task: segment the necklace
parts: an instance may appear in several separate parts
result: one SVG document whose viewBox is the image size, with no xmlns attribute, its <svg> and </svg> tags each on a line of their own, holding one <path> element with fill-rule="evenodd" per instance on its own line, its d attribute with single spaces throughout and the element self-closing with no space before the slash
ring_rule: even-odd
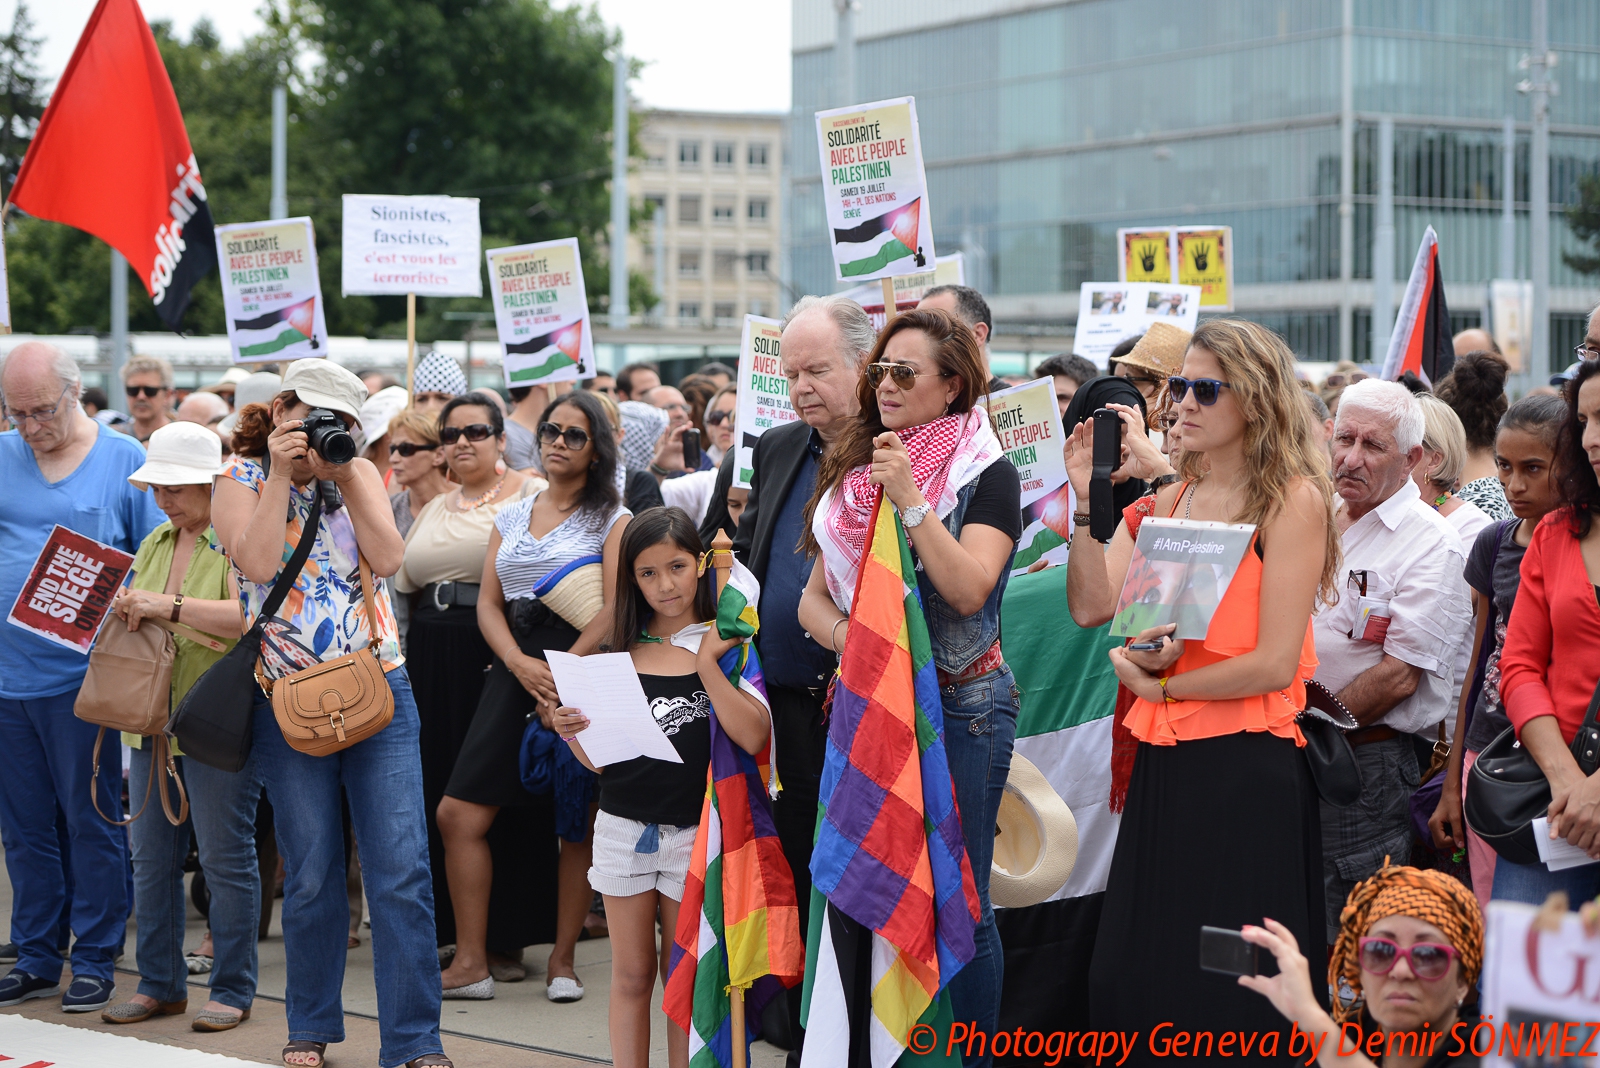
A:
<svg viewBox="0 0 1600 1068">
<path fill-rule="evenodd" d="M 503 475 L 489 491 L 469 501 L 463 497 L 460 501 L 460 511 L 464 512 L 474 510 L 494 499 L 500 491 L 504 482 Z"/>
<path fill-rule="evenodd" d="M 1437 511 L 1441 508 L 1442 504 L 1449 500 L 1452 494 L 1447 490 L 1436 498 L 1431 506 Z"/>
<path fill-rule="evenodd" d="M 642 628 L 638 640 L 642 644 L 661 644 L 665 642 L 665 638 L 651 635 L 647 629 Z"/>
</svg>

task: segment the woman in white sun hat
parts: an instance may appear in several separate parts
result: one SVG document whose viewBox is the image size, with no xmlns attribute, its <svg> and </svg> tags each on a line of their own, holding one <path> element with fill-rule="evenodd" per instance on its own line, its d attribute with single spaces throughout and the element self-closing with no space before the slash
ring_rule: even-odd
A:
<svg viewBox="0 0 1600 1068">
<path fill-rule="evenodd" d="M 132 582 L 112 603 L 118 619 L 105 624 L 136 630 L 147 619 L 171 620 L 222 640 L 223 651 L 241 634 L 241 617 L 227 562 L 211 528 L 212 483 L 222 467 L 220 438 L 206 427 L 191 422 L 172 422 L 157 429 L 149 438 L 146 462 L 128 477 L 134 486 L 152 493 L 168 519 L 145 537 L 134 560 Z M 220 771 L 184 757 L 174 748 L 175 762 L 190 799 L 193 829 L 211 898 L 209 917 L 214 962 L 210 976 L 211 998 L 191 1023 L 196 1031 L 229 1031 L 249 1016 L 257 979 L 257 929 L 260 913 L 260 883 L 253 831 L 261 786 L 254 759 L 237 773 Z M 185 899 L 182 868 L 189 849 L 190 822 L 174 828 L 157 808 L 148 806 L 130 827 L 140 982 L 133 998 L 101 1013 L 106 1023 L 129 1024 L 186 1011 L 189 975 L 183 948 Z M 224 653 L 179 633 L 174 639 L 171 700 L 175 708 L 201 674 Z M 129 781 L 133 799 L 146 796 L 150 777 L 162 773 L 155 764 L 152 739 L 122 735 L 133 750 Z"/>
</svg>

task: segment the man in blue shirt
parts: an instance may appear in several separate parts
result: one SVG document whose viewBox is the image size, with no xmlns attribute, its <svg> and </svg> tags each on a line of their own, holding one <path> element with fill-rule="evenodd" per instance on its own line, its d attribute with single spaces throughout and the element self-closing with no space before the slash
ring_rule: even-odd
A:
<svg viewBox="0 0 1600 1068">
<path fill-rule="evenodd" d="M 16 626 L 0 623 L 0 826 L 14 898 L 11 938 L 20 953 L 16 967 L 0 981 L 0 1007 L 59 993 L 63 959 L 57 942 L 71 872 L 70 926 L 74 933 L 73 982 L 61 999 L 64 1012 L 100 1010 L 113 996 L 113 959 L 123 945 L 129 912 L 127 836 L 96 813 L 90 799 L 92 751 L 97 729 L 72 715 L 89 658 Z M 74 360 L 52 345 L 28 341 L 0 360 L 0 396 L 13 429 L 0 435 L 0 603 L 12 605 L 55 524 L 132 554 L 163 517 L 151 496 L 135 490 L 126 479 L 145 459 L 139 443 L 88 418 L 80 408 L 81 379 Z M 113 743 L 95 787 L 111 818 L 120 818 L 120 761 Z M 72 846 L 64 857 L 55 826 L 59 805 Z"/>
<path fill-rule="evenodd" d="M 798 623 L 798 605 L 813 564 L 798 548 L 805 526 L 805 507 L 815 487 L 819 461 L 829 446 L 859 414 L 857 387 L 863 362 L 875 343 L 877 334 L 863 308 L 845 296 L 803 297 L 785 318 L 781 341 L 781 365 L 788 382 L 790 400 L 801 420 L 767 431 L 755 445 L 749 499 L 734 540 L 734 551 L 761 583 L 761 628 L 756 639 L 772 707 L 776 758 L 783 792 L 774 804 L 774 822 L 802 904 L 800 920 L 804 936 L 811 883 L 809 869 L 826 744 L 822 707 L 844 635 L 809 635 Z M 790 998 L 790 1022 L 798 1037 L 799 987 Z"/>
</svg>

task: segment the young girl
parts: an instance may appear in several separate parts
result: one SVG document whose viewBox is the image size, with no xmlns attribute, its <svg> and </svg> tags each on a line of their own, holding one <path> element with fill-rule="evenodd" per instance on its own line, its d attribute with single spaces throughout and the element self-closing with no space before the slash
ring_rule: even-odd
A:
<svg viewBox="0 0 1600 1068">
<path fill-rule="evenodd" d="M 1430 824 L 1436 848 L 1466 849 L 1474 890 L 1482 906 L 1488 907 L 1498 859 L 1493 849 L 1466 828 L 1462 813 L 1465 778 L 1480 751 L 1509 726 L 1499 693 L 1499 657 L 1520 580 L 1520 564 L 1533 532 L 1544 516 L 1560 505 L 1560 485 L 1554 469 L 1557 439 L 1568 408 L 1559 397 L 1537 396 L 1517 401 L 1501 418 L 1494 445 L 1494 459 L 1505 498 L 1516 519 L 1493 523 L 1479 532 L 1471 548 L 1464 575 L 1476 594 L 1476 635 L 1456 722 L 1455 737 L 1441 797 Z M 1468 708 L 1476 666 L 1485 641 L 1491 650 L 1485 675 L 1472 708 Z"/>
<path fill-rule="evenodd" d="M 680 765 L 644 756 L 602 768 L 590 884 L 604 896 L 613 954 L 609 1015 L 612 1056 L 616 1068 L 649 1068 L 650 1006 L 657 971 L 664 981 L 705 790 L 710 756 L 710 715 L 735 744 L 755 755 L 769 740 L 767 708 L 724 676 L 717 661 L 739 642 L 721 638 L 704 625 L 715 618 L 717 592 L 712 578 L 698 575 L 702 544 L 692 520 L 682 509 L 655 507 L 638 514 L 622 535 L 610 649 L 629 651 L 656 720 L 683 759 Z M 593 767 L 582 748 L 581 732 L 590 722 L 581 710 L 563 706 L 552 715 L 552 725 L 586 765 Z M 687 1068 L 687 1033 L 669 1023 L 668 1046 L 670 1068 Z M 658 915 L 662 933 L 658 952 L 656 930 Z"/>
</svg>

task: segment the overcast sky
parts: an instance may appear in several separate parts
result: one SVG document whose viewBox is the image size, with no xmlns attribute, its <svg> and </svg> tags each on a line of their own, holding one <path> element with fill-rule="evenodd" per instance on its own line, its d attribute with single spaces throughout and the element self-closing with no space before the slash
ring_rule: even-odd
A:
<svg viewBox="0 0 1600 1068">
<path fill-rule="evenodd" d="M 648 106 L 696 110 L 785 111 L 790 101 L 789 2 L 781 0 L 597 0 L 602 19 L 622 29 L 626 51 L 647 61 L 642 76 L 633 83 L 634 96 Z M 170 19 L 184 35 L 199 17 L 209 17 L 227 44 L 234 45 L 261 26 L 251 0 L 139 0 L 148 19 Z M 96 0 L 30 0 L 28 7 L 37 32 L 43 36 L 42 66 L 51 79 L 62 73 Z M 17 0 L 0 0 L 0 25 L 10 27 Z"/>
</svg>

